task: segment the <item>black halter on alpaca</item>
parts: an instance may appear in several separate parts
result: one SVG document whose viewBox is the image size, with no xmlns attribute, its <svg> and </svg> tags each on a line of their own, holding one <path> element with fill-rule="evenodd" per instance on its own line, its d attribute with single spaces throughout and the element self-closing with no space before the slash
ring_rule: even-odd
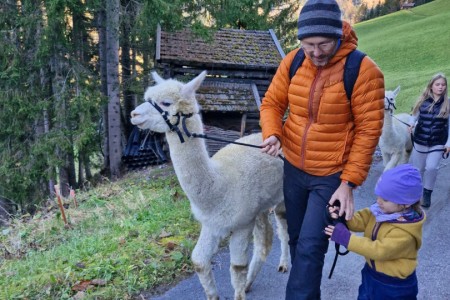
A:
<svg viewBox="0 0 450 300">
<path fill-rule="evenodd" d="M 388 103 L 388 105 L 387 109 L 385 105 L 385 110 L 390 111 L 392 115 L 392 110 L 391 108 L 392 106 L 395 110 L 396 109 L 395 102 L 393 101 L 394 100 L 387 97 L 385 97 L 385 101 L 386 99 Z"/>
<path fill-rule="evenodd" d="M 193 115 L 191 112 L 190 114 L 178 113 L 171 116 L 177 117 L 177 122 L 174 124 L 171 123 L 169 119 L 169 113 L 161 108 L 157 103 L 150 99 L 148 102 L 161 114 L 164 120 L 169 127 L 170 130 L 176 132 L 179 138 L 181 143 L 184 143 L 185 141 L 181 132 L 178 126 L 181 120 L 183 130 L 187 137 L 200 138 L 230 143 L 244 146 L 256 148 L 262 148 L 261 146 L 250 144 L 237 142 L 219 138 L 207 136 L 206 134 L 191 133 L 187 128 L 186 123 L 186 119 L 192 117 Z"/>
<path fill-rule="evenodd" d="M 172 124 L 168 118 L 169 114 L 168 112 L 163 110 L 157 103 L 150 99 L 148 102 L 161 114 L 164 120 L 169 127 L 170 130 L 176 132 L 179 138 L 181 143 L 185 142 L 182 134 L 178 127 L 178 125 L 180 122 L 180 118 L 183 117 L 183 120 L 187 118 L 192 116 L 194 114 L 186 114 L 178 113 L 172 116 L 178 117 L 177 118 L 176 124 Z"/>
</svg>

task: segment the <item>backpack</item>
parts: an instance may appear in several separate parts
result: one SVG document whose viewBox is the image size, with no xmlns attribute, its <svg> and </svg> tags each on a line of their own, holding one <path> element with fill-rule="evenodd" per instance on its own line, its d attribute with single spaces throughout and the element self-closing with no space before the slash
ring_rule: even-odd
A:
<svg viewBox="0 0 450 300">
<path fill-rule="evenodd" d="M 355 83 L 357 78 L 359 74 L 360 67 L 362 60 L 366 55 L 366 54 L 356 49 L 348 55 L 345 63 L 344 70 L 344 86 L 348 100 L 351 101 L 352 94 Z M 292 63 L 289 70 L 290 79 L 292 79 L 296 73 L 298 69 L 302 64 L 305 58 L 305 54 L 302 48 L 296 54 Z"/>
</svg>

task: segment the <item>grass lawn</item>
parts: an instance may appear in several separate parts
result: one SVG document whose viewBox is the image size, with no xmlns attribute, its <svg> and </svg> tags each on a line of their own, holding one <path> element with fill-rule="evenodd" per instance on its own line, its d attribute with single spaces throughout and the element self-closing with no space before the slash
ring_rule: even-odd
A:
<svg viewBox="0 0 450 300">
<path fill-rule="evenodd" d="M 64 201 L 67 207 L 65 211 L 71 225 L 65 227 L 55 202 L 51 202 L 47 210 L 32 217 L 26 216 L 13 222 L 9 228 L 4 229 L 0 238 L 0 245 L 3 252 L 0 261 L 0 299 L 68 299 L 76 295 L 85 299 L 130 299 L 140 291 L 152 288 L 163 283 L 169 283 L 182 273 L 191 273 L 190 256 L 200 227 L 191 215 L 189 202 L 180 188 L 171 167 L 162 170 L 157 167 L 144 171 L 131 173 L 124 179 L 115 183 L 107 182 L 89 192 L 77 195 L 79 204 L 78 208 L 69 200 Z"/>
</svg>

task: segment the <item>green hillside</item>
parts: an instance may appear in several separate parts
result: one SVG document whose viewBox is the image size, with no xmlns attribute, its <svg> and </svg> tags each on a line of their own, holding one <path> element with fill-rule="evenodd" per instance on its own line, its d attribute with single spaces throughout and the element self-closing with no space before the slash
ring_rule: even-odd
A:
<svg viewBox="0 0 450 300">
<path fill-rule="evenodd" d="M 432 76 L 438 72 L 443 72 L 450 77 L 450 0 L 436 0 L 427 4 L 419 6 L 410 10 L 404 10 L 379 18 L 356 24 L 355 29 L 359 39 L 359 48 L 373 58 L 382 70 L 385 76 L 386 89 L 392 89 L 401 84 L 401 91 L 397 99 L 397 112 L 410 112 L 412 106 Z"/>
</svg>

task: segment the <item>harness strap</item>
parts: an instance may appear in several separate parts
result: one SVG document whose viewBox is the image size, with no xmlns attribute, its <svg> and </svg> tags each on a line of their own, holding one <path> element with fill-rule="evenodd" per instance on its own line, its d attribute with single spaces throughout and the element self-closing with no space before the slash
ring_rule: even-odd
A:
<svg viewBox="0 0 450 300">
<path fill-rule="evenodd" d="M 347 57 L 344 67 L 343 79 L 344 81 L 344 88 L 348 99 L 351 104 L 351 100 L 354 86 L 358 77 L 362 61 L 366 55 L 365 53 L 358 50 L 354 49 Z M 295 55 L 290 67 L 289 72 L 289 77 L 291 81 L 293 78 L 305 59 L 305 54 L 304 49 L 300 48 Z M 339 45 L 336 47 L 339 48 Z"/>
<path fill-rule="evenodd" d="M 171 131 L 175 131 L 179 137 L 181 143 L 184 143 L 185 141 L 181 132 L 177 125 L 180 123 L 180 117 L 181 119 L 182 127 L 184 132 L 188 138 L 200 138 L 207 139 L 224 142 L 245 146 L 262 149 L 262 146 L 232 141 L 224 139 L 213 137 L 208 136 L 204 134 L 191 133 L 187 128 L 186 123 L 186 119 L 192 117 L 193 115 L 192 113 L 188 114 L 179 113 L 173 116 L 177 116 L 177 122 L 174 124 L 171 123 L 168 117 L 169 116 L 168 112 L 164 110 L 152 100 L 147 101 L 161 114 L 164 120 L 169 127 Z"/>
<path fill-rule="evenodd" d="M 184 143 L 185 141 L 182 134 L 179 129 L 178 126 L 178 125 L 180 121 L 180 116 L 179 114 L 175 115 L 173 115 L 177 117 L 177 122 L 174 124 L 171 123 L 168 117 L 169 115 L 167 111 L 165 111 L 157 104 L 152 100 L 149 101 L 149 102 L 162 116 L 164 120 L 169 127 L 171 131 L 175 131 L 177 134 L 179 138 L 181 143 Z"/>
</svg>

